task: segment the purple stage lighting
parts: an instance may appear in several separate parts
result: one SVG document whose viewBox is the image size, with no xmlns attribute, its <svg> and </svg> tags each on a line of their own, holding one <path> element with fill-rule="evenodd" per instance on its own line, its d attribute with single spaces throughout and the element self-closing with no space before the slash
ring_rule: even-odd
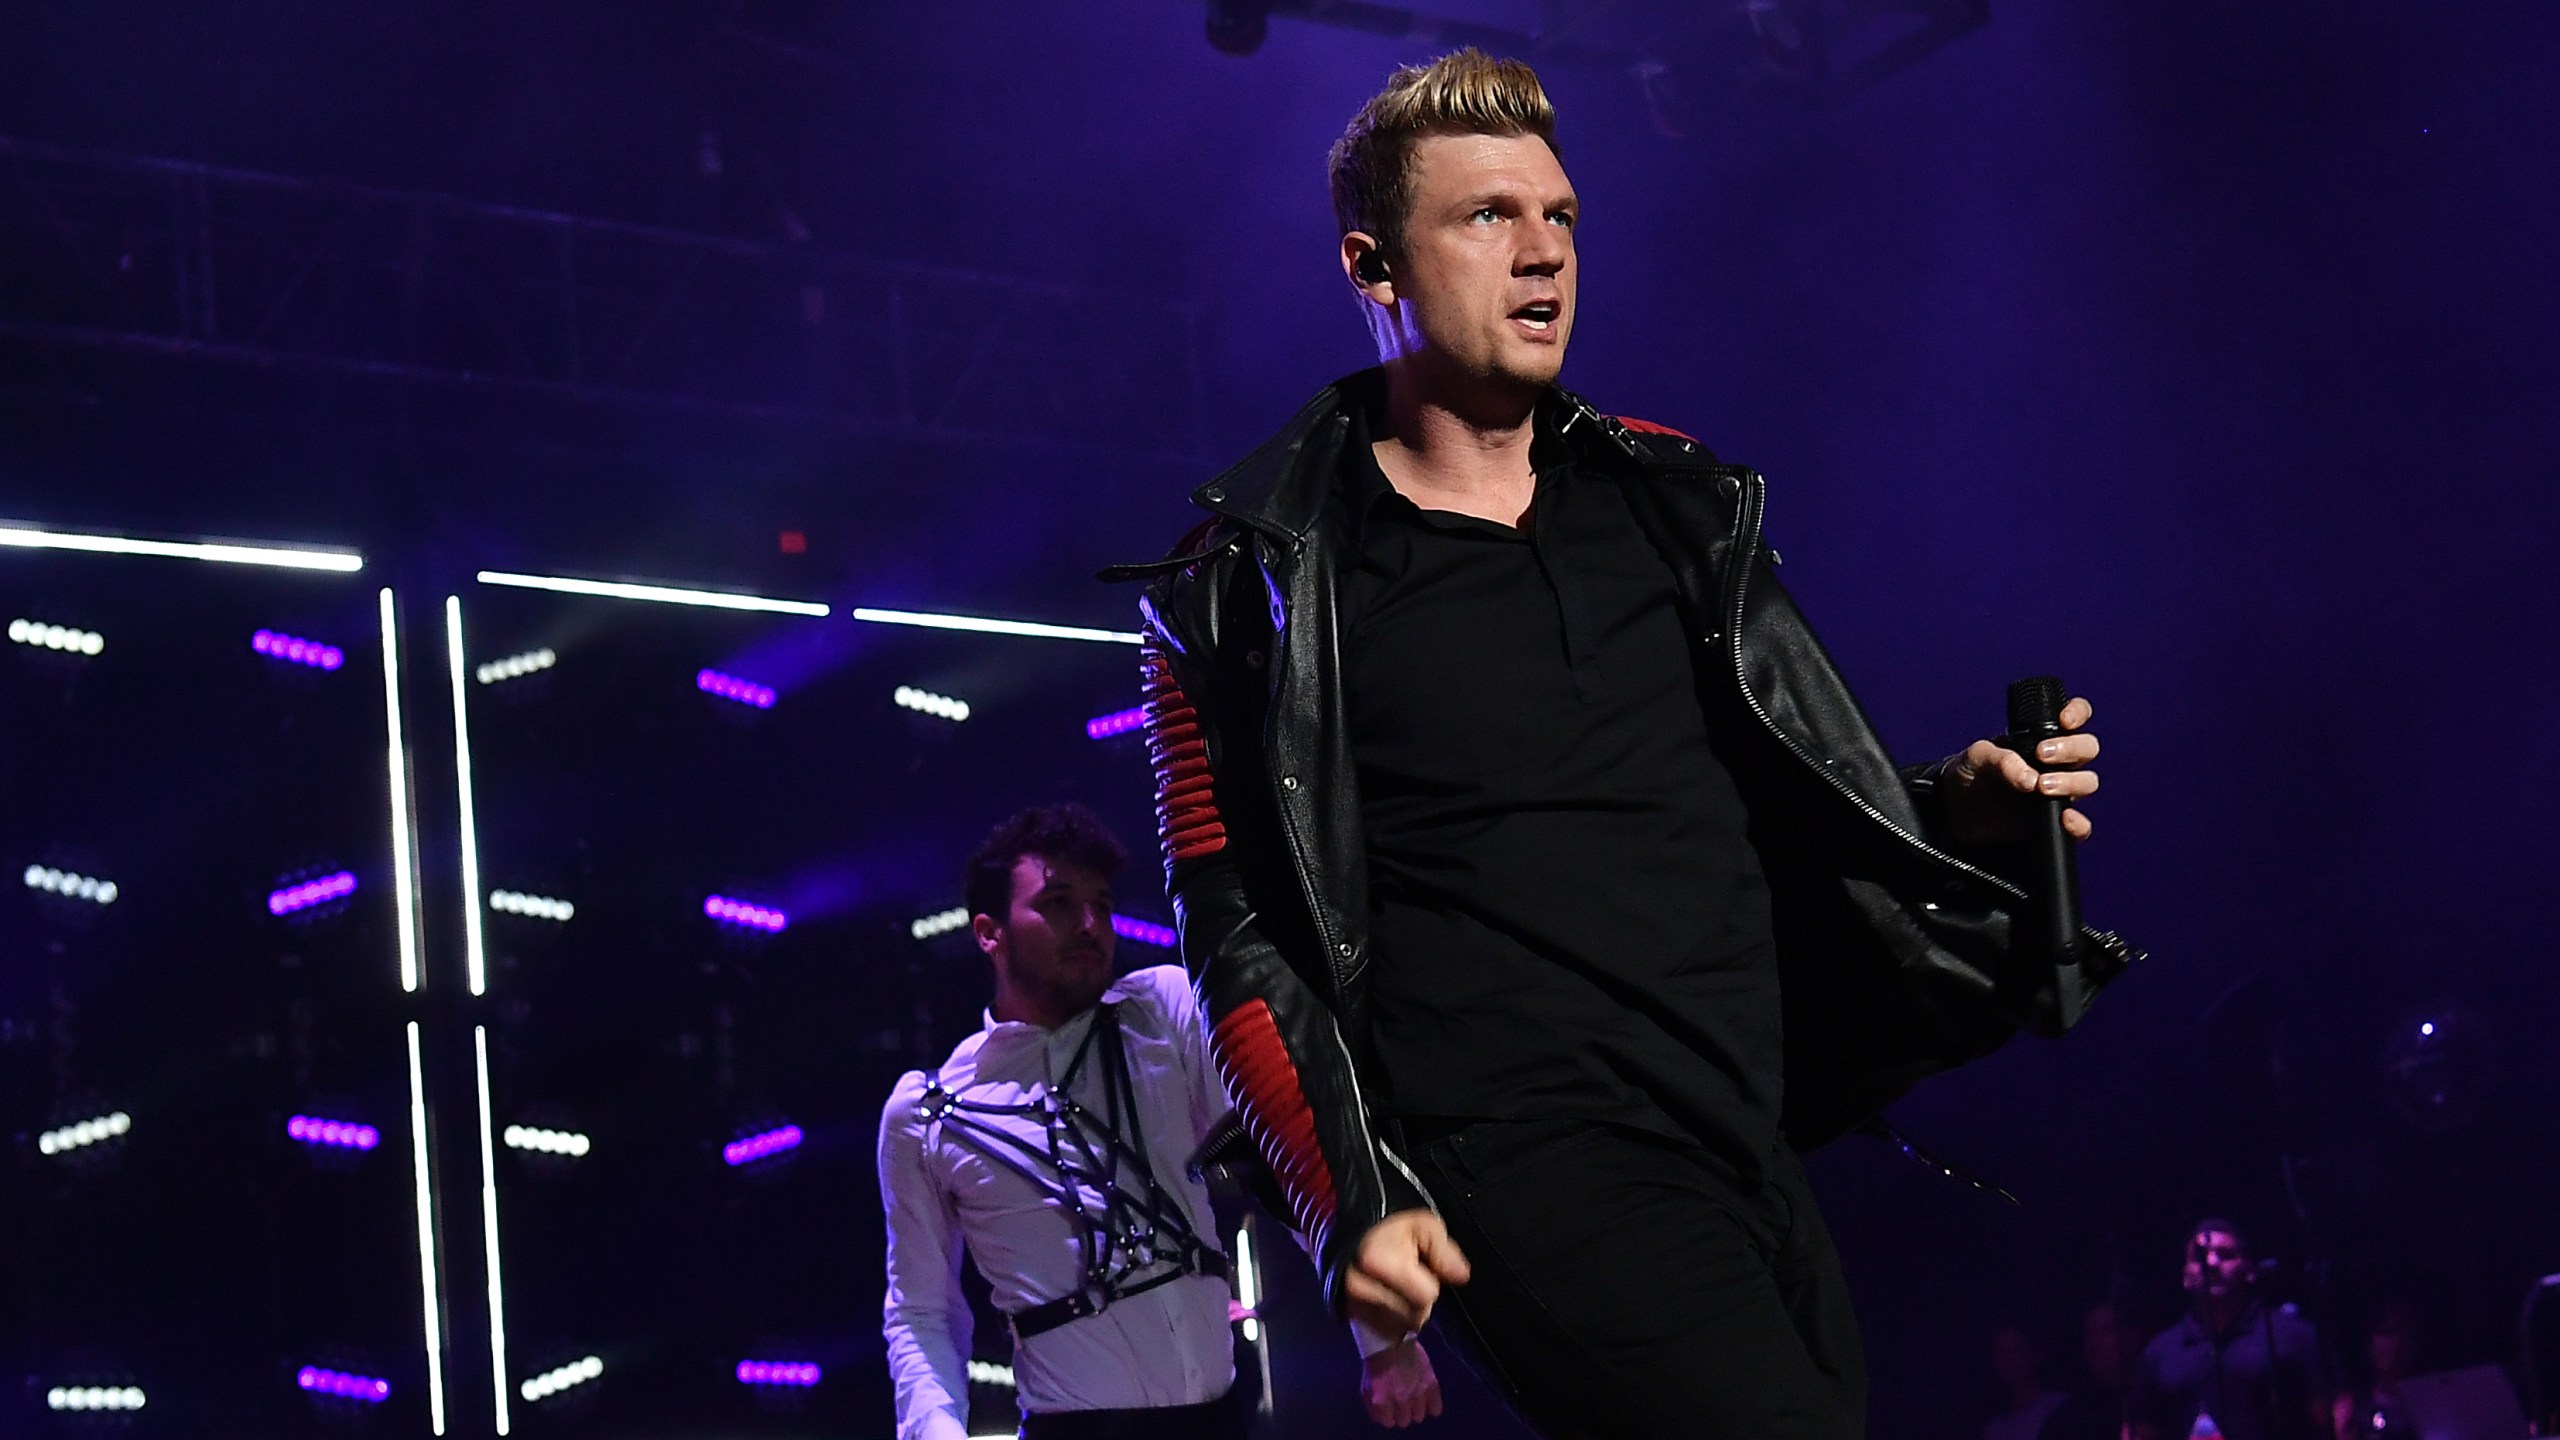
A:
<svg viewBox="0 0 2560 1440">
<path fill-rule="evenodd" d="M 1121 915 L 1114 915 L 1112 921 L 1113 930 L 1122 938 L 1143 944 L 1173 949 L 1179 942 L 1178 932 L 1171 927 Z"/>
<path fill-rule="evenodd" d="M 261 629 L 253 634 L 253 649 L 259 654 L 334 672 L 344 664 L 344 652 L 337 647 L 310 640 Z"/>
<path fill-rule="evenodd" d="M 369 1150 L 377 1146 L 381 1137 L 375 1127 L 355 1122 L 326 1119 L 296 1115 L 289 1120 L 287 1128 L 289 1137 L 307 1144 Z"/>
<path fill-rule="evenodd" d="M 776 703 L 777 695 L 775 689 L 713 670 L 705 669 L 698 672 L 696 679 L 697 688 L 715 696 L 762 709 L 770 709 Z"/>
<path fill-rule="evenodd" d="M 741 1384 L 807 1387 L 819 1384 L 822 1373 L 820 1367 L 814 1363 L 743 1360 L 736 1367 L 736 1378 Z"/>
<path fill-rule="evenodd" d="M 785 1125 L 778 1128 L 729 1143 L 723 1150 L 724 1163 L 733 1167 L 742 1166 L 779 1152 L 799 1146 L 804 1138 L 803 1131 L 796 1125 Z"/>
<path fill-rule="evenodd" d="M 1099 741 L 1141 728 L 1146 722 L 1145 707 L 1138 707 L 1093 718 L 1087 721 L 1085 726 L 1089 739 Z"/>
<path fill-rule="evenodd" d="M 342 871 L 334 874 L 275 891 L 267 897 L 267 905 L 271 914 L 279 916 L 311 907 L 352 894 L 357 888 L 357 878 L 350 872 Z"/>
<path fill-rule="evenodd" d="M 703 906 L 703 914 L 724 924 L 742 926 L 778 933 L 788 925 L 788 918 L 784 912 L 715 894 L 707 897 Z"/>
<path fill-rule="evenodd" d="M 377 1404 L 386 1400 L 390 1390 L 389 1381 L 379 1378 L 350 1374 L 306 1365 L 297 1373 L 297 1383 L 302 1390 Z"/>
</svg>

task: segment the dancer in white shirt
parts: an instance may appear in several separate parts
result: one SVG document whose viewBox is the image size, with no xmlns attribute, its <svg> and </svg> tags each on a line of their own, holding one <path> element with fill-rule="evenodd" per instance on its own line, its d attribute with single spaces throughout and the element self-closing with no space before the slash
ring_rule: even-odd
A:
<svg viewBox="0 0 2560 1440">
<path fill-rule="evenodd" d="M 897 1399 L 899 1440 L 959 1440 L 969 1434 L 966 1376 L 973 1325 L 958 1279 L 965 1246 L 1015 1333 L 1013 1365 L 1026 1440 L 1243 1436 L 1246 1413 L 1227 1399 L 1234 1380 L 1228 1266 L 1205 1188 L 1186 1174 L 1186 1160 L 1229 1106 L 1186 974 L 1168 965 L 1113 978 L 1112 879 L 1126 855 L 1090 811 L 1070 805 L 1030 809 L 1000 825 L 971 859 L 965 883 L 975 939 L 994 967 L 995 995 L 982 1030 L 964 1040 L 938 1070 L 904 1075 L 883 1110 L 878 1166 L 889 1237 L 884 1330 Z M 1364 1342 L 1363 1394 L 1372 1418 L 1392 1427 L 1440 1413 L 1437 1379 L 1415 1339 Z"/>
</svg>

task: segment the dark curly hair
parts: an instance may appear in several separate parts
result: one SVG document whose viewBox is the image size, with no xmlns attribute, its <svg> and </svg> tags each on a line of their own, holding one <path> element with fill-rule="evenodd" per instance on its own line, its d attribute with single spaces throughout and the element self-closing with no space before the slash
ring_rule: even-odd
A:
<svg viewBox="0 0 2560 1440">
<path fill-rule="evenodd" d="M 1124 846 L 1091 810 L 1078 803 L 1030 807 L 999 823 L 969 857 L 963 873 L 963 900 L 972 917 L 983 914 L 1002 920 L 1009 910 L 1013 869 L 1020 858 L 1029 854 L 1081 866 L 1108 877 L 1116 876 L 1128 859 Z"/>
</svg>

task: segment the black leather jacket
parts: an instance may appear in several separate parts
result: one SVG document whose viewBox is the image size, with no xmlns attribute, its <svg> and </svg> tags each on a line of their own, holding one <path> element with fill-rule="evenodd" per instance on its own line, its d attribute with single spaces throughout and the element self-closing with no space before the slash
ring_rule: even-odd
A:
<svg viewBox="0 0 2560 1440">
<path fill-rule="evenodd" d="M 1333 500 L 1353 389 L 1383 384 L 1375 370 L 1329 386 L 1269 441 L 1192 496 L 1213 515 L 1165 561 L 1105 573 L 1150 580 L 1143 602 L 1149 742 L 1170 888 L 1186 963 L 1201 989 L 1216 1051 L 1245 1125 L 1317 1255 L 1334 1306 L 1364 1232 L 1389 1213 L 1430 1203 L 1369 1105 L 1367 871 L 1335 620 L 1340 508 Z M 1573 395 L 1552 390 L 1540 415 L 1593 471 L 1623 483 L 1641 525 L 1673 569 L 1685 619 L 1713 674 L 1730 675 L 1734 690 L 1710 704 L 1771 885 L 1785 1020 L 1784 1134 L 1806 1150 L 1864 1122 L 1921 1077 L 1991 1052 L 2022 1025 L 2052 1035 L 2069 1027 L 2129 954 L 2113 935 L 2085 935 L 2090 959 L 2067 966 L 2024 967 L 2009 958 L 2009 912 L 2024 896 L 1989 857 L 1958 857 L 1931 841 L 1936 765 L 1897 769 L 1774 572 L 1778 557 L 1761 543 L 1764 479 L 1672 431 L 1602 415 Z"/>
</svg>

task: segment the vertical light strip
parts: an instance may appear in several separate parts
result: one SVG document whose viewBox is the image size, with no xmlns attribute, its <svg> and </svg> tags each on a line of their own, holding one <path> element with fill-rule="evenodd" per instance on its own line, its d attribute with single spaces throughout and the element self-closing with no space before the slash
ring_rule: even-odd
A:
<svg viewBox="0 0 2560 1440">
<path fill-rule="evenodd" d="M 475 1054 L 477 1073 L 479 1144 L 482 1169 L 483 1226 L 488 1289 L 489 1328 L 494 1379 L 496 1434 L 506 1436 L 510 1429 L 503 1294 L 499 1246 L 499 1230 L 492 1135 L 490 1076 L 485 1026 L 475 1026 Z"/>
<path fill-rule="evenodd" d="M 420 986 L 415 860 L 398 663 L 398 639 L 394 592 L 386 587 L 378 593 L 386 704 L 389 788 L 395 868 L 395 892 L 399 930 L 401 983 L 404 992 L 415 993 Z"/>
<path fill-rule="evenodd" d="M 467 694 L 461 607 L 458 596 L 449 596 L 445 603 L 449 664 L 449 681 L 452 694 L 459 823 L 467 969 L 470 994 L 476 997 L 485 994 L 486 985 L 481 892 L 467 714 Z"/>
<path fill-rule="evenodd" d="M 446 1427 L 443 1365 L 444 1336 L 441 1315 L 429 1172 L 429 1155 L 421 1053 L 421 1028 L 417 1021 L 407 1023 L 408 1068 L 413 1158 L 430 1409 L 434 1435 L 444 1435 Z"/>
</svg>

